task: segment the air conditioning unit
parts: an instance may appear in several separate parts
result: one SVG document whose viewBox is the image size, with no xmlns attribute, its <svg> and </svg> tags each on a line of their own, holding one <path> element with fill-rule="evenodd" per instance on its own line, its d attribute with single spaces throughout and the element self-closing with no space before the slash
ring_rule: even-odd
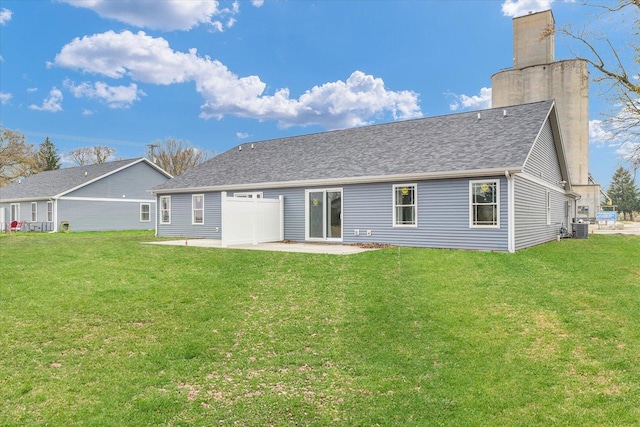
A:
<svg viewBox="0 0 640 427">
<path fill-rule="evenodd" d="M 572 236 L 575 238 L 580 238 L 584 239 L 588 238 L 588 228 L 589 224 L 585 222 L 586 223 L 573 223 L 572 226 L 572 231 L 573 229 Z"/>
</svg>

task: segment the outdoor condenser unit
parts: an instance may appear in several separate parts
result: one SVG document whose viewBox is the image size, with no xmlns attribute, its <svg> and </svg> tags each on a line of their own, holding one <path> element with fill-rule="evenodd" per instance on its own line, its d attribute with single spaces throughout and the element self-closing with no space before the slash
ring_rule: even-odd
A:
<svg viewBox="0 0 640 427">
<path fill-rule="evenodd" d="M 588 238 L 588 223 L 573 223 L 572 225 L 573 233 L 572 233 L 574 238 L 580 238 L 584 239 Z"/>
</svg>

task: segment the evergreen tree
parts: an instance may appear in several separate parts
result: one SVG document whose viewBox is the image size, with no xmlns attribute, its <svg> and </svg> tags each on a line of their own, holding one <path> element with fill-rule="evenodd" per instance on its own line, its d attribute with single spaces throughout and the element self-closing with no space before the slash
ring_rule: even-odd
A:
<svg viewBox="0 0 640 427">
<path fill-rule="evenodd" d="M 45 141 L 40 144 L 39 150 L 37 153 L 37 158 L 38 168 L 42 171 L 56 170 L 60 169 L 60 157 L 57 153 L 57 149 L 53 143 L 46 137 Z"/>
<path fill-rule="evenodd" d="M 635 180 L 631 175 L 630 172 L 622 167 L 619 167 L 612 177 L 612 181 L 608 190 L 608 194 L 611 199 L 613 204 L 617 206 L 617 211 L 623 215 L 627 213 L 632 221 L 634 212 L 640 210 L 640 190 L 636 187 Z"/>
</svg>

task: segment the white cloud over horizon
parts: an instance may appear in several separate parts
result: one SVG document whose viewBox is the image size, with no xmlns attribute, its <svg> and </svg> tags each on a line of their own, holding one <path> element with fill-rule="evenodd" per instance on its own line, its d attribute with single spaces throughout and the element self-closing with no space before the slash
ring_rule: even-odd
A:
<svg viewBox="0 0 640 427">
<path fill-rule="evenodd" d="M 418 103 L 418 95 L 411 91 L 390 91 L 385 86 L 383 80 L 356 70 L 344 81 L 328 82 L 308 90 L 297 99 L 291 98 L 288 88 L 277 89 L 272 95 L 264 94 L 267 86 L 257 75 L 239 77 L 219 61 L 206 56 L 198 56 L 196 48 L 183 53 L 173 50 L 164 38 L 150 36 L 141 31 L 137 33 L 109 31 L 102 33 L 75 39 L 63 47 L 50 65 L 118 79 L 126 78 L 143 83 L 159 85 L 193 82 L 197 91 L 203 98 L 200 116 L 206 119 L 214 117 L 220 119 L 226 115 L 263 120 L 276 120 L 281 127 L 318 125 L 331 129 L 364 125 L 370 123 L 370 118 L 379 114 L 390 113 L 394 119 L 408 119 L 422 116 Z"/>
<path fill-rule="evenodd" d="M 33 104 L 29 106 L 29 109 L 40 111 L 56 112 L 63 111 L 62 104 L 63 96 L 62 92 L 58 89 L 54 87 L 49 93 L 49 97 L 44 100 L 40 106 Z"/>
<path fill-rule="evenodd" d="M 220 8 L 220 2 L 215 0 L 164 0 L 154 2 L 151 8 L 147 2 L 135 0 L 57 0 L 76 7 L 89 9 L 94 11 L 104 18 L 112 19 L 141 28 L 170 31 L 176 30 L 187 31 L 201 25 L 208 25 L 216 31 L 224 31 L 225 27 L 231 27 L 236 20 L 226 18 L 239 13 L 239 4 L 237 0 L 232 3 L 231 7 Z M 259 7 L 256 3 L 252 2 L 254 6 Z M 222 21 L 227 20 L 226 26 Z"/>
</svg>

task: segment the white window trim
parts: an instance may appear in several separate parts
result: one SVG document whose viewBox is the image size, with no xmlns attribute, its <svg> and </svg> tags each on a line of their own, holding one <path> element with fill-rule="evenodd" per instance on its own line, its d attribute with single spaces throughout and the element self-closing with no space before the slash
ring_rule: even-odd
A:
<svg viewBox="0 0 640 427">
<path fill-rule="evenodd" d="M 402 184 L 394 184 L 392 187 L 392 228 L 418 228 L 418 192 L 417 183 L 404 183 Z M 396 207 L 401 206 L 396 204 L 396 189 L 401 187 L 414 187 L 414 204 L 412 205 L 414 209 L 414 224 L 397 224 L 396 217 Z"/>
<path fill-rule="evenodd" d="M 192 225 L 204 225 L 204 213 L 205 209 L 204 206 L 205 202 L 204 198 L 204 194 L 193 194 L 192 197 L 192 210 L 191 208 L 192 216 Z M 195 205 L 196 201 L 196 197 L 201 197 L 202 199 L 202 208 L 197 210 L 202 210 L 202 221 L 200 222 L 196 222 L 196 217 L 195 213 L 196 211 Z"/>
<path fill-rule="evenodd" d="M 305 241 L 330 242 L 342 242 L 344 238 L 344 222 L 342 221 L 344 210 L 344 192 L 342 187 L 336 187 L 332 188 L 305 189 Z M 324 198 L 323 203 L 326 203 L 326 194 L 330 192 L 339 192 L 341 195 L 341 204 L 340 208 L 341 216 L 341 235 L 339 238 L 335 237 L 331 238 L 327 237 L 324 238 L 310 237 L 309 232 L 309 193 L 313 192 L 322 192 Z M 326 227 L 326 217 L 323 216 L 323 227 Z M 326 215 L 326 205 L 323 211 L 323 215 Z"/>
<path fill-rule="evenodd" d="M 10 205 L 9 218 L 10 222 L 13 221 L 19 221 L 21 220 L 20 203 L 11 203 Z M 12 211 L 15 211 L 15 218 L 11 216 Z"/>
<path fill-rule="evenodd" d="M 47 201 L 47 222 L 53 222 L 54 210 L 54 205 L 53 201 Z"/>
<path fill-rule="evenodd" d="M 159 212 L 159 216 L 160 224 L 171 224 L 171 196 L 160 196 L 160 205 L 158 211 Z M 166 221 L 163 220 L 163 212 L 166 210 L 163 207 L 163 199 L 167 199 L 168 201 L 167 205 L 169 209 L 166 209 L 167 212 L 168 210 L 168 220 Z"/>
<path fill-rule="evenodd" d="M 484 180 L 469 180 L 469 228 L 492 229 L 500 229 L 500 224 L 501 209 L 500 207 L 501 203 L 500 180 L 498 179 L 488 179 Z M 496 187 L 496 210 L 497 214 L 496 219 L 496 224 L 492 225 L 478 224 L 474 224 L 473 184 L 477 184 L 479 183 L 495 183 Z"/>
<path fill-rule="evenodd" d="M 151 222 L 151 204 L 149 203 L 140 203 L 140 222 Z M 147 211 L 148 219 L 143 219 L 143 209 L 142 211 L 143 206 L 147 206 L 148 208 L 148 213 Z"/>
<path fill-rule="evenodd" d="M 31 202 L 31 222 L 37 222 L 37 216 L 38 218 L 37 211 L 37 202 Z M 35 206 L 35 211 L 34 209 Z M 35 215 L 35 219 L 34 217 Z"/>
</svg>

